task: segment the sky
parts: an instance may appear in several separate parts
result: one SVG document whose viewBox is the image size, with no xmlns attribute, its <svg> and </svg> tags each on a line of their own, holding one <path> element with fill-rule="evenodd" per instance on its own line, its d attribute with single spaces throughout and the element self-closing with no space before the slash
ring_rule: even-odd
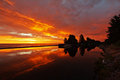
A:
<svg viewBox="0 0 120 80">
<path fill-rule="evenodd" d="M 106 30 L 107 32 L 107 27 L 111 26 L 109 24 L 110 19 L 115 15 L 118 15 L 120 12 L 120 0 L 0 0 L 0 43 L 59 43 L 63 42 L 63 40 L 64 38 L 69 36 L 69 34 L 73 34 L 74 35 L 79 39 L 80 34 L 82 34 L 86 37 L 89 37 L 96 40 L 104 41 L 107 37 Z"/>
</svg>

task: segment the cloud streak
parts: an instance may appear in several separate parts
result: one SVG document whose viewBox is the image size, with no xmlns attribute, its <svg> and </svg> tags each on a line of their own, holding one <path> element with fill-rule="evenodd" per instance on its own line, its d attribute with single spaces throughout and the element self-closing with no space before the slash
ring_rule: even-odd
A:
<svg viewBox="0 0 120 80">
<path fill-rule="evenodd" d="M 14 3 L 9 0 L 2 0 L 4 1 L 10 5 L 10 6 L 14 6 Z"/>
</svg>

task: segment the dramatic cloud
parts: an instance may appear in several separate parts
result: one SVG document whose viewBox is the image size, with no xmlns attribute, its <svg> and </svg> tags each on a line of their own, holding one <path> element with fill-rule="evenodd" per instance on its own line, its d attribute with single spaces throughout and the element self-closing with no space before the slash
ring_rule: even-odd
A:
<svg viewBox="0 0 120 80">
<path fill-rule="evenodd" d="M 114 15 L 120 13 L 120 0 L 28 0 L 0 0 L 0 35 L 3 39 L 4 36 L 4 39 L 0 40 L 1 43 L 4 43 L 10 40 L 11 44 L 13 40 L 14 43 L 14 41 L 20 43 L 25 42 L 27 41 L 28 43 L 32 41 L 35 43 L 57 43 L 62 42 L 63 38 L 68 36 L 69 34 L 73 34 L 77 36 L 78 38 L 81 33 L 87 37 L 87 36 L 95 39 L 103 41 L 106 37 L 106 32 L 110 18 Z M 18 39 L 21 39 L 22 37 L 22 42 Z M 5 38 L 6 35 L 7 41 Z M 12 38 L 14 37 L 15 38 L 14 40 Z M 9 35 L 9 39 L 8 37 Z"/>
<path fill-rule="evenodd" d="M 14 3 L 9 0 L 2 0 L 4 1 L 10 5 L 10 6 L 14 6 Z"/>
</svg>

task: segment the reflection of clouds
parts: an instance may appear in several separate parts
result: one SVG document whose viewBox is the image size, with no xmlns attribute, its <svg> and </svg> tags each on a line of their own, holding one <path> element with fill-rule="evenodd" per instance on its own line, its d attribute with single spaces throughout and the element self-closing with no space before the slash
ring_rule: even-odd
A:
<svg viewBox="0 0 120 80">
<path fill-rule="evenodd" d="M 41 52 L 47 54 L 47 53 L 51 53 L 59 50 L 58 49 L 58 48 L 51 47 L 53 48 L 45 47 L 39 47 L 41 48 L 37 47 L 39 48 L 21 48 L 28 51 L 19 51 L 22 49 L 9 49 L 4 51 L 3 49 L 3 52 L 7 51 L 6 54 L 8 51 L 9 55 L 8 53 L 7 56 L 11 56 L 24 55 L 29 55 L 36 52 Z M 29 49 L 31 50 L 26 50 Z M 17 51 L 17 52 L 16 53 L 16 51 Z M 10 53 L 9 54 L 9 52 L 10 52 Z"/>
<path fill-rule="evenodd" d="M 12 56 L 23 55 L 28 55 L 32 53 L 32 51 L 24 51 L 16 53 L 8 54 L 8 56 Z"/>
<path fill-rule="evenodd" d="M 0 66 L 2 63 L 2 67 L 1 65 L 0 67 L 3 71 L 0 72 L 4 74 L 5 71 L 10 77 L 11 77 L 20 75 L 33 70 L 38 68 L 39 70 L 40 66 L 45 65 L 47 65 L 49 63 L 54 62 L 57 58 L 66 56 L 68 56 L 63 53 L 63 49 L 58 49 L 58 46 L 51 46 L 47 47 L 38 47 L 24 48 L 8 49 L 4 50 L 6 49 L 0 50 L 1 51 L 0 54 Z M 6 78 L 8 78 L 8 76 L 3 77 Z M 13 73 L 13 74 L 10 73 L 14 72 Z M 7 63 L 9 64 L 6 64 Z"/>
<path fill-rule="evenodd" d="M 8 56 L 16 56 L 16 54 L 14 53 L 12 54 L 8 54 Z"/>
<path fill-rule="evenodd" d="M 18 52 L 17 54 L 21 55 L 30 54 L 32 53 L 32 51 L 28 51 L 26 52 Z"/>
<path fill-rule="evenodd" d="M 57 51 L 59 49 L 52 49 L 51 52 Z"/>
</svg>

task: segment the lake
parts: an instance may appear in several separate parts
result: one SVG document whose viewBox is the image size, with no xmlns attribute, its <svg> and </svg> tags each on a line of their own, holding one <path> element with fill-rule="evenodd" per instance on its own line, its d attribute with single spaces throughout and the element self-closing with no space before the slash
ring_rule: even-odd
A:
<svg viewBox="0 0 120 80">
<path fill-rule="evenodd" d="M 76 55 L 72 56 L 69 55 L 71 54 L 65 53 L 63 48 L 58 48 L 58 46 L 49 46 L 47 47 L 36 47 L 24 48 L 6 49 L 0 49 L 0 80 L 41 80 L 39 79 L 44 80 L 94 80 L 96 75 L 95 72 L 95 64 L 98 59 L 101 55 L 102 50 L 101 50 L 98 48 L 96 48 L 88 52 L 88 51 L 85 52 L 83 56 L 81 54 L 78 48 Z"/>
</svg>

